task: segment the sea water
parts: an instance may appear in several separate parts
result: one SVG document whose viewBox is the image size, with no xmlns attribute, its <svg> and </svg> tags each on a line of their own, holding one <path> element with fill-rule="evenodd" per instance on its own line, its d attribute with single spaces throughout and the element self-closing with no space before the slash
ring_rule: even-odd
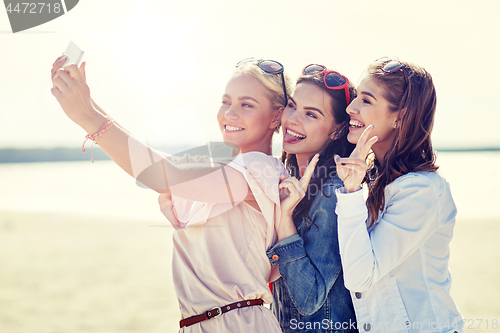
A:
<svg viewBox="0 0 500 333">
<path fill-rule="evenodd" d="M 166 222 L 159 209 L 156 192 L 139 186 L 136 181 L 111 161 L 97 161 L 93 164 L 89 161 L 77 161 L 75 162 L 56 162 L 0 164 L 0 210 L 21 211 L 38 211 L 59 212 L 128 219 L 138 219 L 149 221 Z M 458 217 L 462 219 L 500 217 L 499 199 L 500 179 L 498 174 L 500 169 L 500 152 L 443 152 L 438 154 L 438 164 L 441 172 L 450 184 L 453 196 L 458 209 Z"/>
</svg>

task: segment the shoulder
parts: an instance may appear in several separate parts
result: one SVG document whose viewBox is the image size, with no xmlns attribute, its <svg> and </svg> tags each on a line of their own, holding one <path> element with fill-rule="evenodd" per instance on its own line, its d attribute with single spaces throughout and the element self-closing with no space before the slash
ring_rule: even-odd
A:
<svg viewBox="0 0 500 333">
<path fill-rule="evenodd" d="M 284 174 L 288 175 L 284 166 L 282 162 L 277 158 L 273 156 L 265 154 L 261 152 L 250 152 L 246 153 L 240 154 L 234 159 L 234 162 L 245 168 L 252 174 L 256 177 L 272 178 L 277 176 L 278 177 Z"/>
<path fill-rule="evenodd" d="M 438 195 L 448 188 L 448 183 L 445 178 L 441 175 L 439 171 L 432 172 L 428 171 L 421 171 L 419 172 L 412 172 L 399 177 L 392 183 L 388 185 L 388 188 L 398 189 L 402 189 L 410 187 L 428 187 Z"/>
<path fill-rule="evenodd" d="M 435 201 L 443 197 L 451 198 L 451 194 L 449 184 L 439 171 L 432 172 L 424 171 L 412 172 L 399 177 L 386 187 L 385 194 L 389 200 L 394 197 L 398 197 L 402 198 L 408 196 L 415 197 L 419 197 L 423 200 L 431 201 Z"/>
<path fill-rule="evenodd" d="M 261 152 L 257 152 L 253 151 L 254 152 L 241 153 L 228 160 L 233 160 L 234 162 L 243 166 L 249 167 L 253 165 L 267 165 L 283 167 L 282 162 L 277 158 L 273 156 L 265 154 Z"/>
</svg>

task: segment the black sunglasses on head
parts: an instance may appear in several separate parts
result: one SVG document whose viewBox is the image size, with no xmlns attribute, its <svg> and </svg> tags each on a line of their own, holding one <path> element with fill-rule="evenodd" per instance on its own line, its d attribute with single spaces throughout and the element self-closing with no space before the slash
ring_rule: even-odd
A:
<svg viewBox="0 0 500 333">
<path fill-rule="evenodd" d="M 405 70 L 406 66 L 401 62 L 398 60 L 394 60 L 388 57 L 383 57 L 376 60 L 374 61 L 377 62 L 381 62 L 386 64 L 380 69 L 384 72 L 388 74 L 401 70 L 403 74 L 406 83 L 408 83 L 408 81 L 407 74 Z"/>
<path fill-rule="evenodd" d="M 243 65 L 248 63 L 257 62 L 257 66 L 265 72 L 272 74 L 279 74 L 281 75 L 283 91 L 284 91 L 285 103 L 285 108 L 288 102 L 288 98 L 286 88 L 284 77 L 284 66 L 280 63 L 274 60 L 266 60 L 251 58 L 246 59 L 242 60 L 237 63 L 236 67 L 239 67 Z"/>
</svg>

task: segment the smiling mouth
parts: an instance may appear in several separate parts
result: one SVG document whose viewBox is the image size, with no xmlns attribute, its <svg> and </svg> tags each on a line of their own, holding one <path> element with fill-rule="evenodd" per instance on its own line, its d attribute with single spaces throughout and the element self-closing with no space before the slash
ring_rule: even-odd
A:
<svg viewBox="0 0 500 333">
<path fill-rule="evenodd" d="M 224 128 L 225 132 L 235 132 L 242 131 L 245 129 L 243 128 L 229 125 L 225 125 Z"/>
<path fill-rule="evenodd" d="M 357 120 L 353 119 L 349 121 L 349 129 L 352 130 L 356 130 L 365 127 L 365 124 Z"/>
<path fill-rule="evenodd" d="M 306 137 L 306 136 L 299 133 L 293 131 L 287 128 L 286 129 L 283 139 L 283 142 L 286 143 L 295 143 L 300 142 L 300 141 L 305 139 Z"/>
</svg>

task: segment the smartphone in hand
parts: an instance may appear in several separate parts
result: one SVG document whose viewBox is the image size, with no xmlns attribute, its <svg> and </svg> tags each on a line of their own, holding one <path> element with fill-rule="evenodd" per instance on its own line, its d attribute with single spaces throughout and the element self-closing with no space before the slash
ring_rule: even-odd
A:
<svg viewBox="0 0 500 333">
<path fill-rule="evenodd" d="M 64 53 L 67 57 L 66 61 L 62 67 L 63 67 L 74 64 L 78 66 L 79 65 L 84 53 L 76 44 L 71 41 L 68 46 L 65 52 Z"/>
</svg>

